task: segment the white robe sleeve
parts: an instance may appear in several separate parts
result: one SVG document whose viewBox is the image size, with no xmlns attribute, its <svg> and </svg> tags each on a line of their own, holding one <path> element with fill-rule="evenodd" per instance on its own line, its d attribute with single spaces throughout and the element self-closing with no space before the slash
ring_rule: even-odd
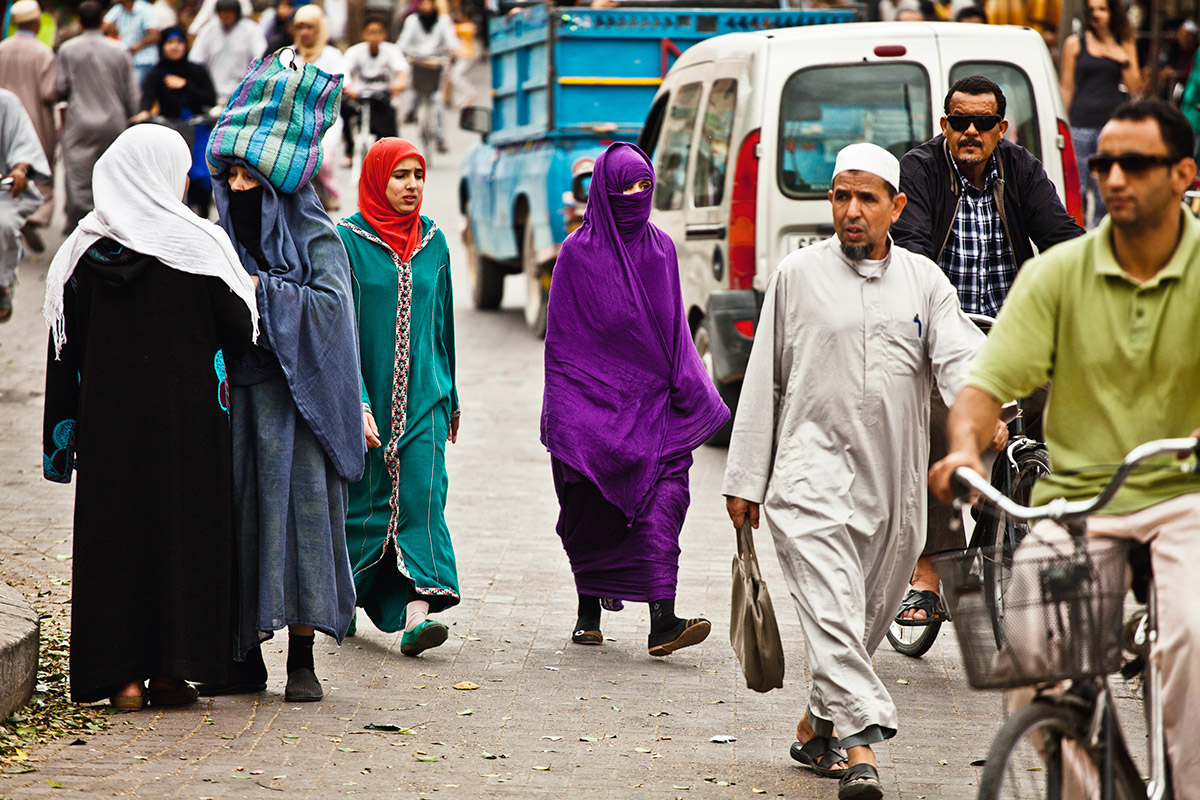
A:
<svg viewBox="0 0 1200 800">
<path fill-rule="evenodd" d="M 947 407 L 951 406 L 964 385 L 971 362 L 985 341 L 985 335 L 965 314 L 962 310 L 954 287 L 939 269 L 931 282 L 930 295 L 930 308 L 929 357 L 940 394 Z"/>
<path fill-rule="evenodd" d="M 739 400 L 730 443 L 722 492 L 726 496 L 737 497 L 759 504 L 763 502 L 773 467 L 776 443 L 775 439 L 780 401 L 786 387 L 786 372 L 784 368 L 784 343 L 787 337 L 785 314 L 787 307 L 782 269 L 778 269 L 769 280 Z"/>
</svg>

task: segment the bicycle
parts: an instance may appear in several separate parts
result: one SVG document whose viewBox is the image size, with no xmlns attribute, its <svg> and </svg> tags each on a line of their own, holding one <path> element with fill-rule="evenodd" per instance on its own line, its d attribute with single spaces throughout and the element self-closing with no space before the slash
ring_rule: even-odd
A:
<svg viewBox="0 0 1200 800">
<path fill-rule="evenodd" d="M 416 123 L 427 170 L 432 167 L 432 157 L 434 150 L 442 147 L 439 131 L 438 119 L 440 112 L 437 96 L 441 88 L 442 78 L 445 67 L 445 60 L 437 55 L 412 60 L 412 85 L 416 98 Z"/>
<path fill-rule="evenodd" d="M 352 174 L 356 183 L 361 172 L 362 165 L 365 161 L 367 153 L 378 139 L 377 135 L 373 132 L 371 119 L 373 100 L 390 99 L 388 91 L 376 92 L 365 90 L 352 102 L 357 110 L 357 127 L 352 138 Z"/>
<path fill-rule="evenodd" d="M 1166 753 L 1160 674 L 1155 668 L 1153 654 L 1158 642 L 1158 614 L 1152 576 L 1147 570 L 1135 571 L 1134 591 L 1147 605 L 1122 626 L 1129 544 L 1126 540 L 1086 537 L 1087 518 L 1105 506 L 1140 463 L 1168 455 L 1197 455 L 1200 443 L 1195 437 L 1149 441 L 1127 454 L 1106 487 L 1092 499 L 1075 501 L 1057 499 L 1036 508 L 1012 501 L 970 469 L 957 468 L 954 478 L 1003 514 L 1028 525 L 1046 518 L 1062 524 L 1071 535 L 1065 542 L 1030 541 L 1032 552 L 1022 551 L 1011 564 L 1013 590 L 1007 604 L 1012 617 L 995 630 L 983 584 L 978 553 L 940 555 L 947 600 L 960 622 L 956 627 L 969 684 L 975 688 L 1033 688 L 1033 701 L 1008 719 L 991 745 L 980 783 L 979 800 L 1064 797 L 1065 785 L 1084 778 L 1103 800 L 1165 799 L 1171 795 Z M 1108 677 L 1119 669 L 1127 679 L 1142 674 L 1149 739 L 1149 781 L 1144 783 L 1129 753 L 1117 715 Z M 1122 643 L 1136 657 L 1122 666 Z M 1043 625 L 1020 624 L 1036 617 Z M 1194 462 L 1177 469 L 1197 471 Z"/>
<path fill-rule="evenodd" d="M 974 521 L 974 526 L 965 552 L 978 552 L 985 547 L 991 555 L 983 566 L 983 576 L 988 594 L 993 600 L 994 623 L 998 630 L 1003 618 L 1003 603 L 1012 554 L 1028 531 L 1028 525 L 1013 518 L 983 510 Z M 1049 457 L 1044 444 L 1026 435 L 1021 405 L 1018 401 L 1015 418 L 1009 423 L 1010 438 L 1003 453 L 998 455 L 992 467 L 991 481 L 1003 494 L 1021 503 L 1027 503 L 1037 480 L 1050 473 Z M 897 652 L 914 658 L 923 656 L 937 640 L 943 621 L 934 621 L 922 626 L 903 626 L 893 621 L 887 633 L 887 640 Z M 967 314 L 986 333 L 994 322 L 994 318 L 978 314 Z M 963 517 L 957 513 L 950 523 L 955 533 L 962 531 Z M 952 615 L 947 608 L 946 621 L 952 621 Z"/>
</svg>

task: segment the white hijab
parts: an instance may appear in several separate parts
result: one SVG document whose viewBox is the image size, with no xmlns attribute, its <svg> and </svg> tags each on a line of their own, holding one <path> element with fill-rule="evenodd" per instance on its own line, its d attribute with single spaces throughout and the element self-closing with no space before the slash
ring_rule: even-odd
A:
<svg viewBox="0 0 1200 800">
<path fill-rule="evenodd" d="M 63 305 L 64 287 L 84 253 L 100 238 L 109 238 L 138 253 L 156 258 L 159 262 L 183 272 L 220 278 L 250 308 L 255 341 L 258 335 L 258 316 L 253 283 L 243 268 L 227 234 L 215 224 L 197 216 L 182 202 L 192 156 L 182 136 L 170 128 L 153 124 L 139 124 L 124 131 L 95 163 L 93 174 L 95 209 L 84 217 L 58 250 L 49 268 L 43 314 L 52 331 L 57 356 L 66 340 Z"/>
</svg>

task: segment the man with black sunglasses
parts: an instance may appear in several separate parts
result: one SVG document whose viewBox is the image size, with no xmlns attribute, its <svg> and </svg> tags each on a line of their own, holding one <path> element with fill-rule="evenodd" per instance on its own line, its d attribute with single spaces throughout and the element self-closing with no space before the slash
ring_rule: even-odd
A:
<svg viewBox="0 0 1200 800">
<path fill-rule="evenodd" d="M 1041 163 L 1028 150 L 1003 138 L 1008 129 L 1005 94 L 996 83 L 980 75 L 957 80 L 945 97 L 941 134 L 909 151 L 901 161 L 901 188 L 910 199 L 892 231 L 895 242 L 938 263 L 957 289 L 963 311 L 996 317 L 1022 264 L 1033 256 L 1035 244 L 1040 251 L 1085 233 L 1065 209 Z M 962 535 L 950 533 L 950 508 L 930 501 L 926 544 L 896 621 L 900 625 L 925 625 L 945 618 L 932 555 L 965 546 Z M 946 453 L 945 424 L 948 411 L 935 392 L 931 409 L 931 462 Z"/>
<path fill-rule="evenodd" d="M 1002 403 L 1026 393 L 1053 374 L 1044 428 L 1055 471 L 1035 485 L 1032 501 L 1036 506 L 1057 497 L 1076 501 L 1094 496 L 1107 481 L 1114 465 L 1137 444 L 1154 439 L 1200 435 L 1200 351 L 1196 347 L 1200 301 L 1200 222 L 1180 201 L 1196 174 L 1192 129 L 1180 110 L 1157 99 L 1119 105 L 1101 130 L 1096 155 L 1089 161 L 1109 215 L 1084 239 L 1053 249 L 1017 278 L 1003 314 L 971 366 L 965 387 L 956 397 L 949 419 L 950 454 L 931 468 L 930 484 L 941 499 L 950 500 L 949 477 L 959 465 L 983 472 L 978 454 L 989 441 Z M 1156 583 L 1159 635 L 1155 656 L 1161 666 L 1165 729 L 1175 800 L 1200 800 L 1200 764 L 1194 745 L 1200 733 L 1200 706 L 1192 693 L 1200 682 L 1200 552 L 1200 476 L 1166 464 L 1137 473 L 1101 513 L 1088 519 L 1088 536 L 1108 536 L 1148 543 Z M 1054 523 L 1041 523 L 1027 540 L 1066 536 Z"/>
</svg>

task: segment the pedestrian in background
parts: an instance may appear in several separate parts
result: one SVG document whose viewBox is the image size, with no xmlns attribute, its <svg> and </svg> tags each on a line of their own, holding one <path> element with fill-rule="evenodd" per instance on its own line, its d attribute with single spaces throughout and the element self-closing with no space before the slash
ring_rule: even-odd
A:
<svg viewBox="0 0 1200 800">
<path fill-rule="evenodd" d="M 51 171 L 47 179 L 35 184 L 43 199 L 41 206 L 29 218 L 21 230 L 25 240 L 33 252 L 43 252 L 44 245 L 38 229 L 49 225 L 54 207 L 53 170 L 56 156 L 58 135 L 54 114 L 54 107 L 58 98 L 55 83 L 55 53 L 37 38 L 43 18 L 37 0 L 18 0 L 10 9 L 11 20 L 16 26 L 16 34 L 0 42 L 0 87 L 14 93 L 20 100 L 31 120 Z"/>
<path fill-rule="evenodd" d="M 8 90 L 0 89 L 0 175 L 6 183 L 0 183 L 0 324 L 11 320 L 18 263 L 23 255 L 21 236 L 29 218 L 41 205 L 41 197 L 33 182 L 49 180 L 49 165 L 36 135 L 32 122 L 18 98 Z"/>
<path fill-rule="evenodd" d="M 1088 160 L 1096 151 L 1099 132 L 1117 106 L 1141 90 L 1141 78 L 1134 35 L 1121 0 L 1088 0 L 1085 31 L 1063 41 L 1060 71 L 1061 92 L 1068 113 L 1080 181 L 1081 193 L 1087 211 L 1086 224 L 1090 229 L 1104 214 L 1104 208 L 1096 181 L 1088 168 Z"/>
<path fill-rule="evenodd" d="M 260 32 L 266 37 L 266 53 L 271 53 L 292 43 L 293 38 L 290 31 L 290 27 L 295 8 L 295 4 L 290 0 L 275 0 L 272 7 L 263 12 L 259 19 Z"/>
<path fill-rule="evenodd" d="M 345 166 L 350 167 L 353 156 L 354 139 L 361 120 L 361 108 L 369 105 L 370 133 L 375 139 L 398 136 L 395 102 L 404 88 L 410 69 L 403 53 L 397 45 L 387 41 L 387 21 L 381 17 L 368 17 L 362 29 L 362 41 L 350 47 L 344 54 L 343 64 L 346 80 L 342 109 L 344 121 Z"/>
<path fill-rule="evenodd" d="M 551 454 L 554 481 L 560 507 L 557 530 L 570 561 L 578 594 L 578 617 L 571 641 L 585 645 L 602 645 L 601 607 L 620 611 L 624 601 L 649 603 L 651 624 L 647 647 L 651 656 L 663 656 L 705 640 L 712 626 L 703 618 L 681 619 L 675 615 L 680 535 L 690 499 L 688 477 L 693 452 L 730 417 L 696 352 L 682 303 L 676 251 L 670 238 L 648 221 L 653 199 L 654 172 L 647 156 L 633 144 L 613 144 L 595 161 L 584 224 L 567 238 L 558 257 L 548 310 L 541 440 Z"/>
<path fill-rule="evenodd" d="M 71 695 L 77 703 L 108 699 L 114 708 L 126 710 L 193 703 L 198 693 L 183 680 L 226 681 L 234 650 L 233 484 L 226 357 L 235 358 L 249 346 L 257 321 L 252 284 L 223 230 L 189 212 L 183 201 L 191 155 L 180 134 L 161 126 L 143 125 L 129 129 L 98 159 L 95 169 L 96 210 L 86 216 L 57 252 L 47 276 L 45 311 L 51 334 L 46 380 L 43 472 L 48 480 L 67 484 L 77 468 L 73 540 L 70 660 Z"/>
<path fill-rule="evenodd" d="M 836 160 L 829 197 L 837 235 L 787 256 L 769 280 L 733 428 L 723 488 L 732 525 L 758 527 L 760 508 L 770 528 L 784 576 L 800 617 L 812 679 L 807 708 L 798 725 L 791 756 L 821 775 L 840 778 L 839 799 L 877 800 L 883 796 L 872 746 L 895 736 L 899 722 L 895 704 L 871 662 L 891 623 L 925 539 L 924 471 L 928 463 L 929 401 L 934 377 L 947 405 L 951 404 L 984 337 L 962 311 L 952 285 L 936 264 L 893 243 L 887 231 L 903 212 L 906 197 L 898 192 L 901 165 L 891 153 L 871 143 L 843 147 Z M 997 424 L 997 441 L 1000 445 L 1008 430 Z"/>
<path fill-rule="evenodd" d="M 293 14 L 292 31 L 295 38 L 293 44 L 297 54 L 303 62 L 312 64 L 328 74 L 344 74 L 342 53 L 330 43 L 329 24 L 323 11 L 315 3 L 299 7 Z M 340 193 L 337 187 L 334 169 L 343 128 L 343 121 L 338 115 L 320 142 L 324 156 L 316 178 L 316 187 L 325 210 L 331 212 L 340 208 Z"/>
<path fill-rule="evenodd" d="M 217 0 L 215 8 L 216 18 L 209 21 L 197 34 L 189 55 L 191 61 L 204 67 L 212 80 L 216 94 L 217 104 L 224 105 L 245 76 L 248 66 L 262 55 L 267 47 L 266 40 L 254 22 L 247 18 L 243 17 L 239 0 Z"/>
<path fill-rule="evenodd" d="M 93 207 L 91 183 L 93 168 L 98 158 L 125 129 L 138 108 L 140 93 L 129 53 L 123 46 L 101 34 L 103 8 L 94 0 L 83 0 L 77 11 L 83 33 L 63 43 L 59 50 L 56 77 L 56 90 L 60 98 L 67 102 L 61 140 L 62 156 L 65 169 L 66 219 L 65 231 L 69 233 Z"/>
<path fill-rule="evenodd" d="M 365 445 L 360 397 L 361 384 L 347 254 L 310 184 L 319 156 L 319 139 L 330 118 L 319 119 L 302 91 L 323 95 L 335 110 L 340 79 L 322 85 L 307 72 L 295 84 L 286 84 L 279 99 L 256 82 L 269 78 L 252 72 L 234 96 L 253 102 L 304 107 L 302 124 L 280 125 L 269 114 L 243 114 L 237 98 L 227 106 L 213 133 L 209 160 L 220 224 L 233 240 L 243 265 L 256 282 L 256 298 L 264 321 L 262 342 L 228 365 L 231 388 L 235 498 L 240 573 L 239 666 L 237 679 L 229 684 L 199 687 L 204 695 L 262 691 L 268 678 L 259 643 L 286 626 L 289 631 L 285 701 L 318 701 L 324 693 L 312 660 L 316 629 L 341 642 L 354 616 L 355 594 L 345 540 L 347 485 L 362 476 Z"/>
<path fill-rule="evenodd" d="M 340 221 L 338 230 L 350 258 L 362 366 L 364 422 L 370 446 L 365 477 L 351 486 L 345 538 L 353 561 L 358 602 L 378 629 L 389 632 L 403 630 L 401 652 L 412 657 L 447 640 L 448 628 L 429 617 L 460 602 L 455 554 L 444 514 L 448 485 L 445 458 L 446 442 L 457 442 L 460 412 L 456 382 L 453 300 L 449 252 L 445 236 L 433 220 L 420 214 L 426 177 L 424 158 L 412 142 L 385 137 L 367 153 L 359 183 L 359 213 Z"/>
<path fill-rule="evenodd" d="M 104 16 L 104 32 L 108 35 L 116 37 L 130 52 L 139 85 L 143 82 L 150 69 L 157 63 L 158 55 L 156 45 L 159 39 L 160 31 L 155 11 L 147 0 L 119 0 Z"/>
<path fill-rule="evenodd" d="M 405 19 L 397 43 L 404 54 L 414 65 L 414 71 L 440 69 L 440 80 L 432 95 L 435 103 L 437 151 L 442 154 L 448 151 L 445 142 L 444 110 L 445 106 L 443 88 L 447 79 L 451 57 L 456 55 L 461 46 L 450 15 L 439 8 L 435 0 L 419 0 L 416 10 Z M 418 91 L 414 91 L 410 107 L 405 117 L 405 124 L 414 124 L 421 95 Z M 414 89 L 420 85 L 414 81 Z"/>
<path fill-rule="evenodd" d="M 150 118 L 153 111 L 183 135 L 193 154 L 193 165 L 189 173 L 188 204 L 200 217 L 207 218 L 211 207 L 211 182 L 205 162 L 204 152 L 208 141 L 209 130 L 207 126 L 198 123 L 216 103 L 215 89 L 205 67 L 189 60 L 186 32 L 181 27 L 168 27 L 163 32 L 159 43 L 160 59 L 147 76 L 142 87 L 141 111 L 132 119 L 137 123 Z"/>
</svg>

